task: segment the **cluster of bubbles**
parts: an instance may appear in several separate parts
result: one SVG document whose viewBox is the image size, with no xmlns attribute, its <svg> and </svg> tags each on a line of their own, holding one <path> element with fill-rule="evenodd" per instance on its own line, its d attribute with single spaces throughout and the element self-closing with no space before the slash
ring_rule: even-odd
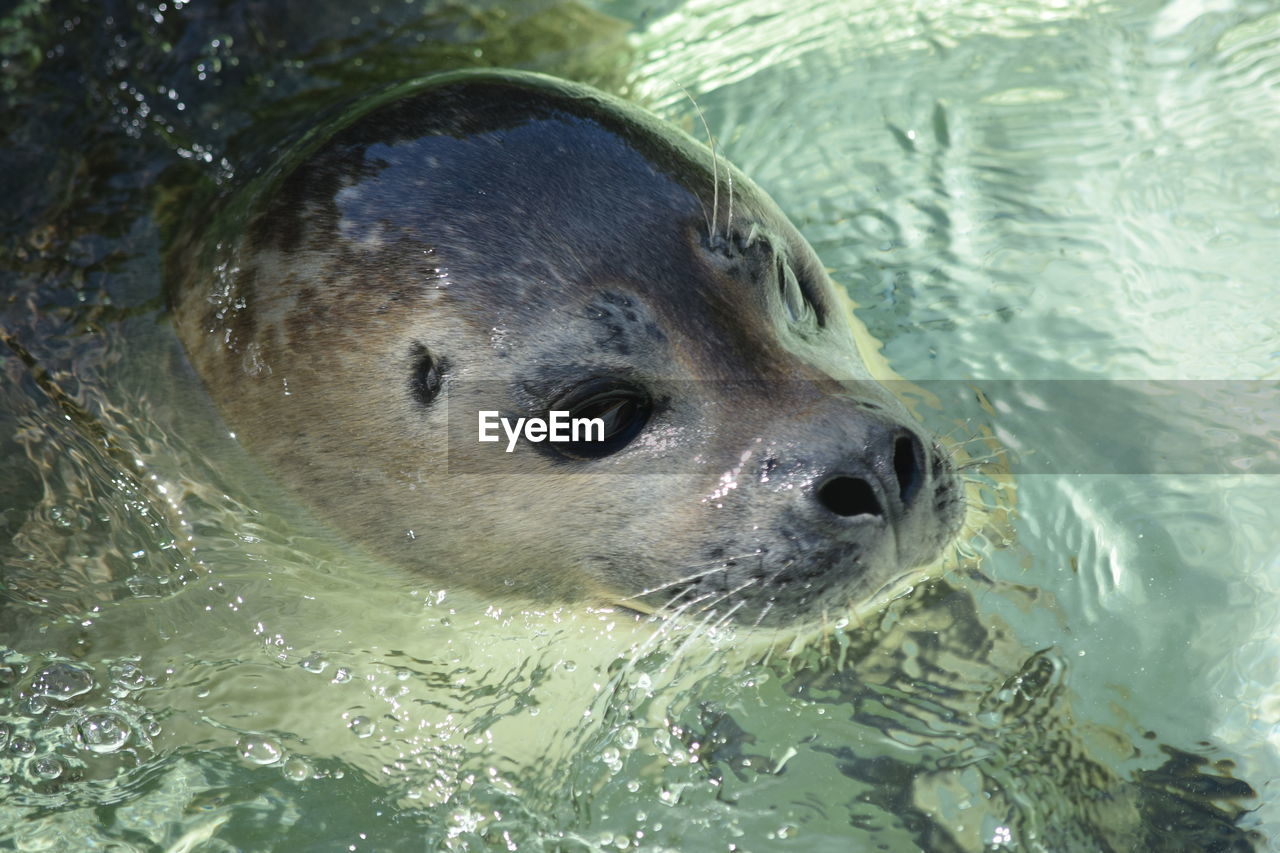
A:
<svg viewBox="0 0 1280 853">
<path fill-rule="evenodd" d="M 140 766 L 154 754 L 153 739 L 161 730 L 157 720 L 136 703 L 137 694 L 155 683 L 133 661 L 104 661 L 94 666 L 53 654 L 35 658 L 0 647 L 0 787 L 6 794 L 61 795 L 74 783 L 109 780 Z"/>
</svg>

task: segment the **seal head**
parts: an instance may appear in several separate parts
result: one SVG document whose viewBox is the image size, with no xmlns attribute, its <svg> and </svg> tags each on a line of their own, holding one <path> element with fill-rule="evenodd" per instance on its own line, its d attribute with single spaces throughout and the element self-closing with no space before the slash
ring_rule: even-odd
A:
<svg viewBox="0 0 1280 853">
<path fill-rule="evenodd" d="M 867 603 L 937 560 L 961 525 L 961 492 L 949 458 L 863 365 L 834 287 L 812 249 L 766 194 L 700 144 L 637 107 L 586 87 L 531 74 L 473 71 L 415 82 L 310 135 L 301 152 L 232 201 L 234 239 L 214 240 L 176 265 L 176 326 L 200 376 L 241 440 L 328 519 L 373 550 L 443 583 L 539 600 L 597 600 L 643 610 L 706 611 L 761 625 L 811 620 Z M 478 416 L 487 410 L 513 421 L 559 411 L 602 420 L 602 441 L 479 442 Z"/>
</svg>

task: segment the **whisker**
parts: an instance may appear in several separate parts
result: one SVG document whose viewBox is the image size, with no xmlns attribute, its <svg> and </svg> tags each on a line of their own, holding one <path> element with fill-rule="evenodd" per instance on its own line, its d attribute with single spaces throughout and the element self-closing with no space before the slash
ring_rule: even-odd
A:
<svg viewBox="0 0 1280 853">
<path fill-rule="evenodd" d="M 694 629 L 676 651 L 677 656 L 683 656 L 687 649 L 697 638 L 717 629 L 727 622 L 736 611 L 746 604 L 747 600 L 743 599 L 717 618 L 715 611 L 710 611 Z M 726 593 L 711 604 L 708 608 L 728 598 L 732 593 Z"/>
<path fill-rule="evenodd" d="M 712 625 L 710 630 L 714 630 L 720 628 L 730 620 L 732 616 L 746 604 L 746 599 L 738 599 L 740 600 L 727 611 Z"/>
<path fill-rule="evenodd" d="M 694 587 L 688 586 L 680 590 L 666 601 L 656 608 L 656 612 L 664 611 L 671 607 L 683 597 L 693 591 Z"/>
<path fill-rule="evenodd" d="M 705 610 L 722 600 L 726 599 L 751 586 L 757 582 L 757 578 L 749 578 L 747 581 L 735 588 L 724 593 L 720 599 L 701 609 Z"/>
<path fill-rule="evenodd" d="M 689 583 L 718 571 L 723 571 L 728 567 L 717 565 L 700 572 L 690 575 L 679 577 L 668 582 L 651 587 L 647 587 L 632 595 L 622 597 L 616 600 L 623 601 L 637 599 L 677 585 Z"/>
<path fill-rule="evenodd" d="M 768 577 L 763 580 L 763 585 L 768 586 L 778 579 L 784 572 L 794 564 L 794 560 L 787 560 L 774 571 Z"/>
<path fill-rule="evenodd" d="M 752 627 L 756 628 L 760 627 L 763 621 L 775 603 L 774 599 L 769 599 L 753 623 Z"/>
<path fill-rule="evenodd" d="M 693 581 L 719 571 L 724 571 L 731 567 L 727 564 L 753 557 L 763 557 L 757 550 L 701 563 L 688 564 L 690 569 L 701 565 L 707 565 L 711 567 L 697 573 L 682 576 L 662 584 L 646 588 L 635 594 L 618 599 L 620 601 L 632 600 L 681 584 Z"/>
<path fill-rule="evenodd" d="M 688 611 L 692 606 L 705 601 L 711 598 L 716 598 L 709 606 L 713 605 L 724 598 L 725 594 L 719 591 L 714 590 L 699 597 L 692 599 L 681 606 L 673 615 L 680 615 Z M 705 612 L 705 607 L 698 612 Z"/>
<path fill-rule="evenodd" d="M 956 467 L 956 471 L 966 471 L 986 466 L 1001 461 L 1002 457 L 1008 457 L 1010 454 L 1002 453 L 994 453 L 979 457 L 975 457 L 964 462 Z"/>
<path fill-rule="evenodd" d="M 718 192 L 719 188 L 718 167 L 718 160 L 715 141 L 701 108 L 689 92 L 681 85 L 681 89 L 694 107 L 699 119 L 702 124 L 707 135 L 712 158 L 713 172 L 713 200 L 712 213 L 709 228 L 709 239 L 714 240 L 718 210 Z"/>
<path fill-rule="evenodd" d="M 728 192 L 728 205 L 725 236 L 726 240 L 730 237 L 732 230 L 733 202 L 733 181 L 732 174 L 727 165 L 726 172 L 726 181 Z"/>
<path fill-rule="evenodd" d="M 981 433 L 975 433 L 969 437 L 960 441 L 953 442 L 955 446 L 961 446 L 977 442 L 985 442 L 994 440 L 994 436 L 989 434 Z"/>
<path fill-rule="evenodd" d="M 939 436 L 953 446 L 959 446 L 981 440 L 988 440 L 994 437 L 979 430 L 975 431 L 971 426 L 964 424 L 958 424 L 949 432 Z M 968 432 L 968 437 L 963 439 L 958 439 L 953 436 L 962 430 Z"/>
</svg>

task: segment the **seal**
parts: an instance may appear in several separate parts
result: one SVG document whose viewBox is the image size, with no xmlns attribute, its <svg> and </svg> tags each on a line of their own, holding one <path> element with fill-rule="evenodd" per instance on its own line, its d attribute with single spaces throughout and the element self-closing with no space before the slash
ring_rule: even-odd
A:
<svg viewBox="0 0 1280 853">
<path fill-rule="evenodd" d="M 527 73 L 479 70 L 433 77 L 401 87 L 308 134 L 296 152 L 235 193 L 213 228 L 191 231 L 171 256 L 171 295 L 176 327 L 196 370 L 239 440 L 326 519 L 385 559 L 411 567 L 437 582 L 525 600 L 606 602 L 640 611 L 706 613 L 758 625 L 795 624 L 870 605 L 922 576 L 956 537 L 964 511 L 955 465 L 860 359 L 844 304 L 814 251 L 767 195 L 708 148 L 636 106 L 582 85 Z M 560 412 L 600 421 L 602 433 L 589 441 L 484 444 L 477 439 L 477 415 L 486 411 L 520 419 Z"/>
</svg>

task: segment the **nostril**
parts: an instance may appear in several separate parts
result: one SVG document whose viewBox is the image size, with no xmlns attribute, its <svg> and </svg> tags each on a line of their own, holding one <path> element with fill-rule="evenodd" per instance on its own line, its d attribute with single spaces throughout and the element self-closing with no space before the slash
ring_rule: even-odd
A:
<svg viewBox="0 0 1280 853">
<path fill-rule="evenodd" d="M 860 515 L 883 516 L 883 510 L 870 484 L 864 479 L 847 476 L 835 476 L 826 481 L 817 491 L 817 500 L 830 512 L 843 517 L 852 517 Z"/>
<path fill-rule="evenodd" d="M 897 438 L 894 443 L 893 466 L 899 489 L 899 494 L 902 506 L 906 509 L 920 489 L 924 479 L 923 472 L 924 459 L 923 448 L 918 438 L 911 432 Z"/>
</svg>

